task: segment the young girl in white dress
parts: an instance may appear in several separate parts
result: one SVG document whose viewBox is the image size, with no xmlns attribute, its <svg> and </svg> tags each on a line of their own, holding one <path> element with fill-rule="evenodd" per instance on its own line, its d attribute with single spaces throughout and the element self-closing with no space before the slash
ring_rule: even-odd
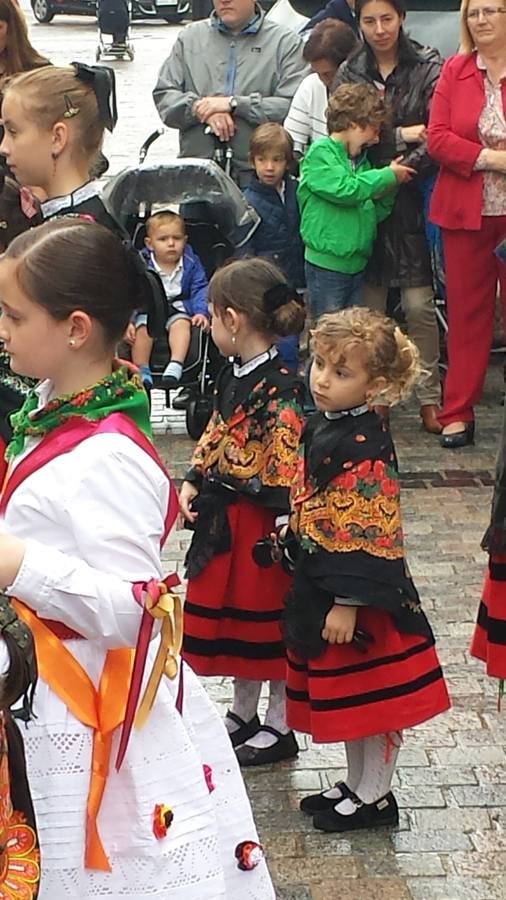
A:
<svg viewBox="0 0 506 900">
<path fill-rule="evenodd" d="M 42 380 L 13 419 L 13 438 L 8 449 L 10 470 L 1 501 L 0 582 L 35 635 L 40 677 L 34 705 L 35 718 L 24 732 L 28 772 L 38 824 L 42 859 L 41 900 L 121 900 L 272 900 L 274 894 L 235 757 L 223 724 L 191 670 L 177 658 L 178 615 L 157 618 L 177 607 L 172 593 L 163 594 L 160 546 L 177 510 L 175 490 L 151 442 L 147 402 L 140 379 L 114 360 L 114 348 L 138 302 L 141 274 L 121 240 L 100 225 L 76 219 L 59 219 L 16 237 L 0 261 L 1 338 L 10 357 L 13 370 Z M 175 652 L 165 669 L 175 680 L 163 677 L 143 729 L 130 727 L 157 655 L 159 640 L 149 641 L 152 623 L 156 634 L 161 621 L 167 647 Z"/>
</svg>

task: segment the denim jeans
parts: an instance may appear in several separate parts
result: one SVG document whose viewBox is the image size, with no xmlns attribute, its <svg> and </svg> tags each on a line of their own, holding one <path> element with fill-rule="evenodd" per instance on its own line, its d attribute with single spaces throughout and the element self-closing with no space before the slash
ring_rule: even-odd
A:
<svg viewBox="0 0 506 900">
<path fill-rule="evenodd" d="M 364 271 L 353 275 L 322 268 L 314 265 L 306 260 L 305 265 L 306 282 L 309 293 L 309 305 L 311 316 L 315 320 L 325 313 L 362 304 L 362 290 L 364 282 Z"/>
</svg>

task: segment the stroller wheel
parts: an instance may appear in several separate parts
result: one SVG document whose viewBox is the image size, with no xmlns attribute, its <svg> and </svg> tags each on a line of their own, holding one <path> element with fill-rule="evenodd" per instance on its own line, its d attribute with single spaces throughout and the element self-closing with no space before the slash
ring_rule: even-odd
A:
<svg viewBox="0 0 506 900">
<path fill-rule="evenodd" d="M 95 55 L 95 58 L 97 62 L 100 61 L 101 57 L 101 48 L 99 47 L 97 47 Z"/>
<path fill-rule="evenodd" d="M 134 48 L 132 44 L 128 44 L 126 54 L 130 61 L 134 60 L 135 53 Z"/>
<path fill-rule="evenodd" d="M 186 426 L 189 436 L 195 441 L 199 439 L 206 427 L 212 412 L 213 403 L 212 397 L 200 396 L 191 399 L 186 410 Z"/>
</svg>

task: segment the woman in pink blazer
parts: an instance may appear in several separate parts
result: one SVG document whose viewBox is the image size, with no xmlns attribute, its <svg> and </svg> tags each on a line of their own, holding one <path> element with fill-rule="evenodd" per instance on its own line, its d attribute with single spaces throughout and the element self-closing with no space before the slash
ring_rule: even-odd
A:
<svg viewBox="0 0 506 900">
<path fill-rule="evenodd" d="M 433 96 L 428 133 L 428 152 L 441 167 L 433 195 L 430 216 L 432 221 L 443 228 L 449 323 L 448 347 L 449 367 L 444 394 L 444 405 L 440 420 L 443 426 L 442 446 L 457 449 L 474 441 L 474 405 L 480 400 L 492 341 L 495 299 L 499 280 L 503 302 L 506 307 L 506 267 L 493 252 L 506 237 L 506 0 L 463 0 L 461 8 L 461 52 L 447 61 Z"/>
</svg>

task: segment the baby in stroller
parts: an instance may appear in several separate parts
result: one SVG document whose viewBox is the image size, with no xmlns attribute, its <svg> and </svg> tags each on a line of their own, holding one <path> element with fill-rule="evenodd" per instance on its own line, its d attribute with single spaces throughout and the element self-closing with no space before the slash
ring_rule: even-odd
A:
<svg viewBox="0 0 506 900">
<path fill-rule="evenodd" d="M 178 214 L 168 210 L 154 213 L 147 220 L 145 226 L 145 247 L 142 253 L 150 267 L 158 273 L 163 283 L 169 307 L 166 326 L 170 359 L 162 374 L 162 384 L 165 389 L 173 389 L 179 386 L 191 341 L 191 326 L 197 326 L 208 332 L 210 327 L 210 317 L 207 302 L 208 281 L 201 261 L 189 244 L 184 219 Z M 138 367 L 146 389 L 151 390 L 154 385 L 150 362 L 154 340 L 148 333 L 146 313 L 138 312 L 135 318 L 135 339 L 131 350 L 132 360 Z"/>
<path fill-rule="evenodd" d="M 97 18 L 99 29 L 99 44 L 96 51 L 96 60 L 100 61 L 103 56 L 108 55 L 118 58 L 128 57 L 132 61 L 134 56 L 133 45 L 128 41 L 131 12 L 131 5 L 129 0 L 97 0 Z M 112 35 L 112 43 L 106 43 L 103 39 L 104 35 Z"/>
</svg>

